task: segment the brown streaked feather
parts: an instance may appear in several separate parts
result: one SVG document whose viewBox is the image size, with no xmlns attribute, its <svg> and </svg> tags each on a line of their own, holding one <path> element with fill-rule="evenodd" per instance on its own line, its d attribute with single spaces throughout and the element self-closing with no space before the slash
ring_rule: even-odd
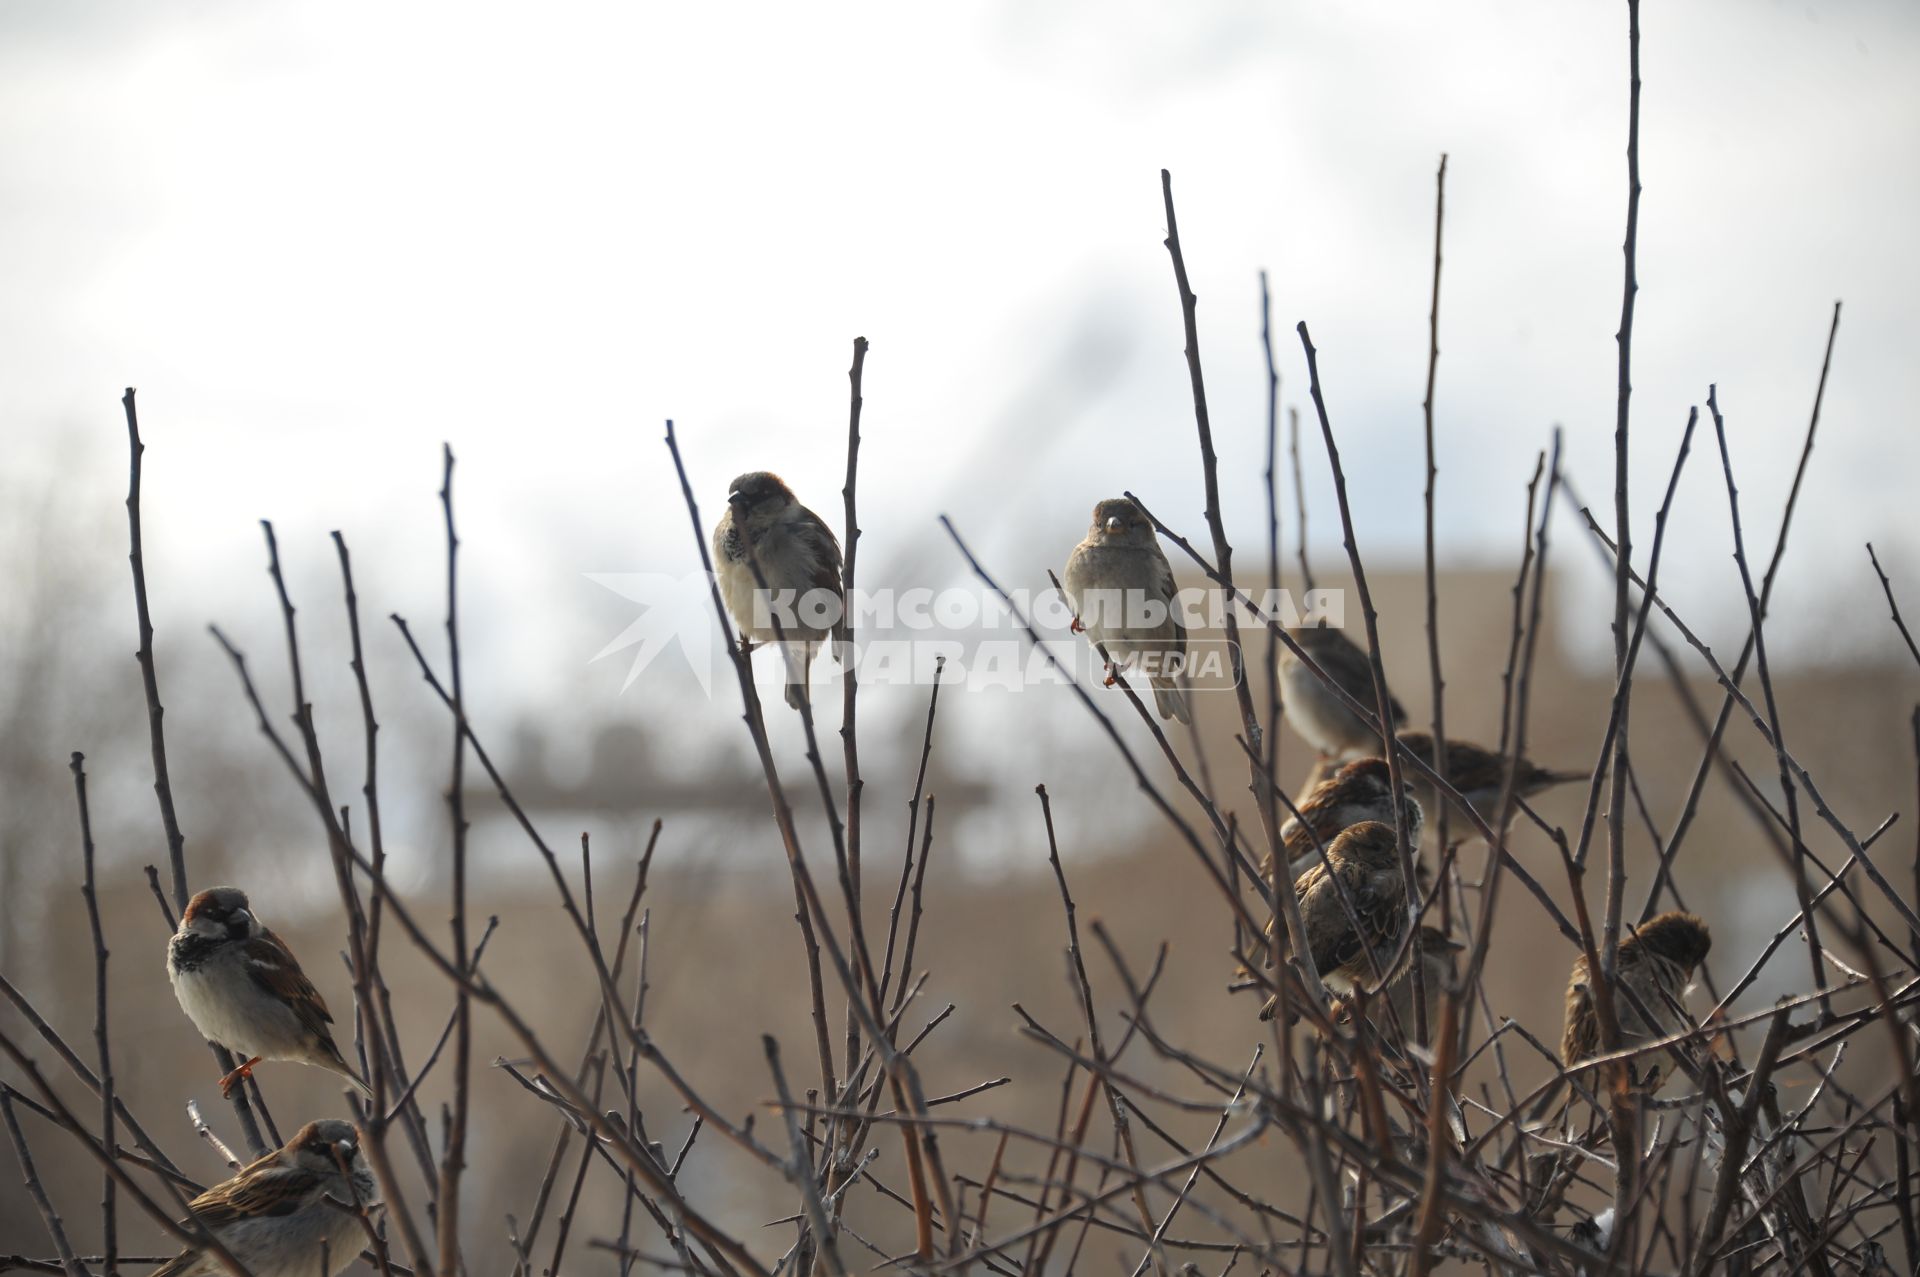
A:
<svg viewBox="0 0 1920 1277">
<path fill-rule="evenodd" d="M 1293 631 L 1296 640 L 1328 675 L 1366 708 L 1373 711 L 1376 699 L 1373 686 L 1371 660 L 1366 650 L 1349 639 L 1342 631 L 1322 627 Z M 1389 709 L 1396 725 L 1406 721 L 1405 709 L 1390 690 L 1388 696 Z"/>
<path fill-rule="evenodd" d="M 319 1178 L 303 1168 L 280 1165 L 277 1150 L 251 1164 L 230 1179 L 208 1189 L 189 1203 L 192 1210 L 208 1227 L 216 1229 L 244 1218 L 293 1214 L 319 1185 Z M 191 1222 L 182 1220 L 182 1225 L 191 1228 Z"/>
<path fill-rule="evenodd" d="M 1586 957 L 1582 954 L 1576 958 L 1571 971 L 1565 997 L 1565 1016 L 1561 1049 L 1561 1062 L 1570 1066 L 1592 1057 L 1598 1051 L 1598 1035 L 1597 1020 L 1591 998 Z"/>
<path fill-rule="evenodd" d="M 834 628 L 834 636 L 843 640 L 846 634 L 845 603 L 842 578 L 843 562 L 841 549 L 833 530 L 811 510 L 803 506 L 798 508 L 788 527 L 793 538 L 804 547 L 813 563 L 805 588 L 810 591 L 817 589 L 827 590 L 842 601 L 842 617 Z"/>
<path fill-rule="evenodd" d="M 329 1028 L 333 1018 L 316 986 L 306 976 L 289 949 L 272 931 L 265 929 L 244 944 L 248 972 L 261 988 L 292 1010 L 306 1030 L 338 1057 Z"/>
<path fill-rule="evenodd" d="M 1359 875 L 1359 890 L 1349 879 L 1349 892 L 1361 931 L 1346 930 L 1338 944 L 1326 947 L 1327 961 L 1322 970 L 1339 970 L 1359 984 L 1372 981 L 1375 962 L 1383 968 L 1391 961 L 1406 922 L 1405 894 L 1385 887 L 1378 875 Z M 1316 963 L 1321 962 L 1321 954 L 1316 952 Z"/>
</svg>

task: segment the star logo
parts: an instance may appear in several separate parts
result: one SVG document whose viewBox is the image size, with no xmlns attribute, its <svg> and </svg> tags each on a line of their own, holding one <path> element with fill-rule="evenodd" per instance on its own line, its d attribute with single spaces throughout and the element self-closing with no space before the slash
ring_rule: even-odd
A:
<svg viewBox="0 0 1920 1277">
<path fill-rule="evenodd" d="M 590 664 L 630 648 L 637 648 L 620 691 L 625 692 L 660 654 L 676 647 L 683 653 L 703 692 L 710 695 L 715 628 L 710 579 L 703 571 L 678 577 L 661 573 L 586 573 L 587 579 L 641 606 L 641 614 L 590 659 Z"/>
</svg>

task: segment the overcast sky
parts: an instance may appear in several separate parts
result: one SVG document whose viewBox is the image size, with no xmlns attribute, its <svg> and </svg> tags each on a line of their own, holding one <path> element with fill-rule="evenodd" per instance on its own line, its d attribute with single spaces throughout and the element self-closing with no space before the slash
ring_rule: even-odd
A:
<svg viewBox="0 0 1920 1277">
<path fill-rule="evenodd" d="M 694 550 L 660 436 L 675 417 L 710 520 L 733 473 L 771 467 L 820 508 L 838 511 L 850 339 L 870 337 L 862 523 L 869 584 L 939 584 L 958 573 L 933 520 L 950 512 L 1011 584 L 1039 586 L 1081 533 L 1092 502 L 1127 487 L 1198 533 L 1200 477 L 1157 174 L 1171 168 L 1194 286 L 1229 518 L 1244 545 L 1258 540 L 1264 421 L 1256 272 L 1270 270 L 1287 402 L 1306 403 L 1296 320 L 1311 323 L 1369 557 L 1406 562 L 1419 550 L 1420 418 L 1436 160 L 1450 153 L 1438 406 L 1443 560 L 1507 561 L 1516 547 L 1522 484 L 1553 422 L 1565 425 L 1568 470 L 1604 501 L 1611 465 L 1627 91 L 1624 3 L 1005 3 L 952 5 L 7 5 L 0 15 L 0 408 L 10 492 L 51 489 L 116 548 L 125 476 L 119 388 L 138 385 L 149 448 L 148 531 L 167 616 L 188 627 L 238 612 L 270 635 L 256 518 L 274 517 L 297 584 L 330 590 L 332 527 L 360 546 L 370 612 L 437 613 L 439 444 L 455 444 L 476 662 L 508 696 L 570 687 L 627 616 L 586 573 L 690 571 Z M 1891 649 L 1861 543 L 1872 538 L 1920 601 L 1920 541 L 1910 497 L 1920 451 L 1920 10 L 1910 3 L 1690 3 L 1647 7 L 1634 464 L 1642 545 L 1688 408 L 1719 382 L 1756 554 L 1769 546 L 1813 393 L 1832 302 L 1846 300 L 1823 427 L 1781 591 L 1780 660 Z M 1667 579 L 1707 617 L 1738 620 L 1723 491 L 1708 433 L 1683 488 Z M 1321 449 L 1308 440 L 1317 555 L 1340 555 Z M 610 699 L 625 671 L 601 665 L 590 685 Z M 1566 527 L 1564 562 L 1592 566 Z"/>
</svg>

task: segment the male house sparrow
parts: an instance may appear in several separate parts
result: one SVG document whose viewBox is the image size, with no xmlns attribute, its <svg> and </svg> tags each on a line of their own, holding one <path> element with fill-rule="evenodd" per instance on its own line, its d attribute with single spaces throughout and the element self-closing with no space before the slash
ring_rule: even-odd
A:
<svg viewBox="0 0 1920 1277">
<path fill-rule="evenodd" d="M 1279 831 L 1288 861 L 1287 878 L 1292 881 L 1319 860 L 1314 837 L 1324 846 L 1343 830 L 1362 821 L 1379 821 L 1391 828 L 1394 820 L 1389 765 L 1380 758 L 1365 758 L 1346 763 L 1295 803 L 1303 820 L 1289 816 Z M 1403 777 L 1401 806 L 1411 846 L 1419 846 L 1423 814 L 1409 780 Z M 1271 874 L 1271 856 L 1260 865 L 1263 878 Z"/>
<path fill-rule="evenodd" d="M 1186 633 L 1175 599 L 1176 588 L 1170 565 L 1159 545 L 1153 525 L 1132 501 L 1123 497 L 1103 500 L 1094 507 L 1090 531 L 1068 557 L 1061 583 L 1081 627 L 1118 662 L 1138 657 L 1153 691 L 1156 707 L 1162 718 L 1191 722 L 1190 693 L 1185 679 Z"/>
<path fill-rule="evenodd" d="M 1380 753 L 1380 734 L 1360 718 L 1290 649 L 1283 646 L 1279 655 L 1279 673 L 1284 691 L 1286 717 L 1298 733 L 1320 752 L 1337 758 Z M 1341 630 L 1323 626 L 1295 628 L 1289 634 L 1334 681 L 1358 702 L 1372 711 L 1376 702 L 1369 655 Z M 1389 692 L 1389 709 L 1396 726 L 1405 721 L 1405 710 Z"/>
<path fill-rule="evenodd" d="M 285 1144 L 190 1201 L 193 1214 L 254 1277 L 332 1277 L 349 1266 L 360 1254 L 363 1231 L 356 1209 L 378 1206 L 377 1186 L 360 1153 L 357 1132 L 348 1121 L 329 1119 L 307 1123 Z M 207 1250 L 191 1247 L 150 1274 L 154 1277 L 225 1277 L 226 1265 Z"/>
<path fill-rule="evenodd" d="M 1683 1000 L 1712 943 L 1706 923 L 1691 913 L 1672 911 L 1656 916 L 1619 941 L 1616 970 L 1619 982 L 1632 989 L 1633 999 L 1616 988 L 1613 1002 L 1621 1033 L 1621 1048 L 1627 1049 L 1678 1033 L 1690 1027 Z M 1599 1027 L 1590 989 L 1587 961 L 1584 952 L 1574 960 L 1569 978 L 1561 1057 L 1569 1067 L 1599 1054 Z M 1635 998 L 1653 1018 L 1651 1026 L 1634 1004 Z"/>
<path fill-rule="evenodd" d="M 738 476 L 729 487 L 728 508 L 713 532 L 713 557 L 720 590 L 730 612 L 750 644 L 774 642 L 784 635 L 782 650 L 787 672 L 786 703 L 798 710 L 808 693 L 809 670 L 814 655 L 829 637 L 845 638 L 841 551 L 833 531 L 812 511 L 799 504 L 790 488 L 777 475 L 759 470 Z M 763 595 L 749 559 L 749 546 L 767 590 Z"/>
<path fill-rule="evenodd" d="M 1375 963 L 1383 970 L 1391 962 L 1409 921 L 1407 886 L 1401 871 L 1394 827 L 1379 821 L 1364 821 L 1341 832 L 1326 849 L 1326 863 L 1312 863 L 1293 885 L 1315 966 L 1329 990 L 1343 998 L 1377 986 Z M 1360 929 L 1355 929 L 1334 879 L 1342 885 Z M 1260 1013 L 1263 1020 L 1272 1017 L 1276 999 L 1270 997 Z"/>
<path fill-rule="evenodd" d="M 199 892 L 189 903 L 168 948 L 167 971 L 180 1005 L 203 1036 L 241 1054 L 246 1061 L 219 1082 L 224 1096 L 263 1060 L 293 1061 L 328 1069 L 369 1090 L 344 1059 L 328 1027 L 333 1019 L 323 999 L 284 943 L 252 915 L 246 894 L 235 887 L 217 887 Z"/>
<path fill-rule="evenodd" d="M 1490 827 L 1496 818 L 1504 766 L 1504 755 L 1471 742 L 1449 738 L 1447 742 L 1447 763 L 1442 773 Z M 1523 757 L 1516 762 L 1514 794 L 1520 799 L 1527 799 L 1557 784 L 1587 779 L 1586 773 L 1546 769 Z M 1399 732 L 1397 738 L 1417 757 L 1433 767 L 1433 738 L 1427 731 Z M 1418 798 L 1428 810 L 1435 810 L 1440 794 L 1425 775 L 1409 767 L 1408 772 Z M 1518 809 L 1509 812 L 1509 822 Z"/>
</svg>

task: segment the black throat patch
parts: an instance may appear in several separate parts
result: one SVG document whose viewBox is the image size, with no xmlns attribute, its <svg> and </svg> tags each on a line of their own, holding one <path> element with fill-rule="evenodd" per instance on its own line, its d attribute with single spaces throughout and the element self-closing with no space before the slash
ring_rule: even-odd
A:
<svg viewBox="0 0 1920 1277">
<path fill-rule="evenodd" d="M 227 942 L 223 940 L 190 932 L 176 935 L 170 943 L 170 959 L 175 969 L 184 972 L 193 971 L 203 964 Z"/>
</svg>

